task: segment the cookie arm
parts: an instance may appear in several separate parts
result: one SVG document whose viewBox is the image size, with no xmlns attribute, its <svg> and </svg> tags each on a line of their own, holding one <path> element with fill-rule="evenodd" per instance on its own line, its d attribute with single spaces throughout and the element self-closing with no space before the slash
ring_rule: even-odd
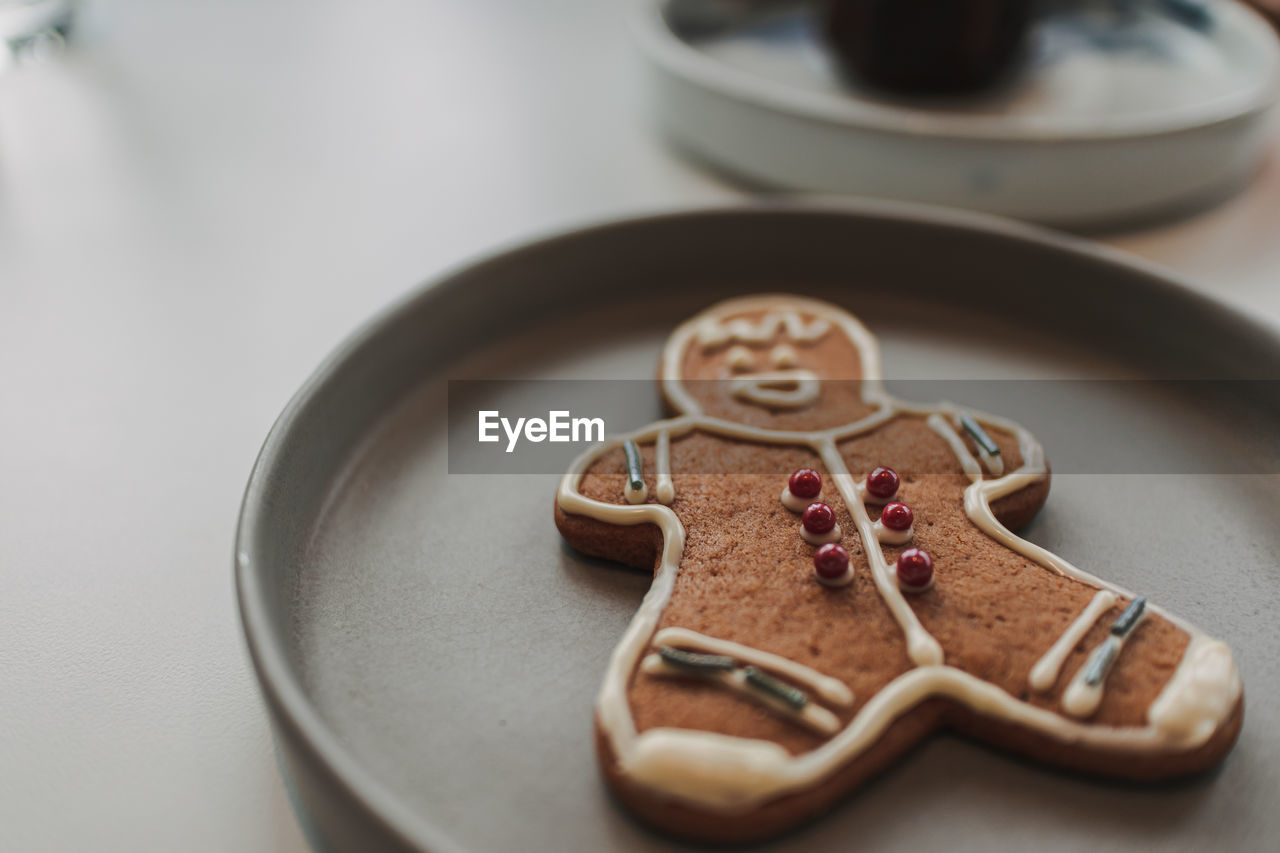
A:
<svg viewBox="0 0 1280 853">
<path fill-rule="evenodd" d="M 670 437 L 689 431 L 688 418 L 656 423 L 629 435 L 618 437 L 589 450 L 577 459 L 563 479 L 557 494 L 554 513 L 556 525 L 565 541 L 578 551 L 641 569 L 654 568 L 664 544 L 660 526 L 648 512 L 622 514 L 616 510 L 670 505 L 676 498 L 670 463 Z"/>
<path fill-rule="evenodd" d="M 1199 744 L 1214 738 L 1222 749 L 1204 755 L 1220 755 L 1230 746 L 1239 727 L 1239 709 L 1242 686 L 1228 646 L 1165 610 L 1141 600 L 1150 611 L 1187 634 L 1190 639 L 1176 670 L 1146 714 L 1153 732 L 1167 741 L 1186 741 Z M 1117 596 L 1129 600 L 1131 610 L 1138 596 L 1082 570 L 1061 557 L 1012 533 L 998 520 L 992 507 L 1002 498 L 1028 486 L 1046 473 L 1038 445 L 1023 428 L 1013 425 L 1024 449 L 1024 465 L 996 479 L 984 479 L 973 457 L 947 420 L 937 414 L 930 416 L 928 424 L 949 442 L 972 481 L 964 496 L 966 515 L 988 536 L 1046 568 L 1079 581 L 1107 595 L 1101 599 L 1111 605 Z M 1100 696 L 1107 669 L 1120 652 L 1121 642 L 1116 642 L 1105 667 L 1100 664 L 1095 686 Z M 1040 674 L 1044 681 L 1056 681 L 1057 670 Z M 1083 684 L 1091 679 L 1084 669 L 1076 677 Z M 1087 717 L 1097 703 L 1080 706 Z M 1072 714 L 1072 699 L 1064 702 L 1064 710 Z M 1088 614 L 1095 620 L 1101 612 Z"/>
</svg>

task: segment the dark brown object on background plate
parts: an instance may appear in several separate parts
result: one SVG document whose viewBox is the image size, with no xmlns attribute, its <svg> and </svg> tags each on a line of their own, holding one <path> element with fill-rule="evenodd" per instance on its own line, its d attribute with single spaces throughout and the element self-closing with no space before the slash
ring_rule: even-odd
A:
<svg viewBox="0 0 1280 853">
<path fill-rule="evenodd" d="M 822 23 L 826 42 L 842 70 L 851 77 L 881 90 L 906 94 L 959 94 L 976 91 L 992 85 L 1015 65 L 1033 17 L 1033 0 L 823 0 Z"/>
<path fill-rule="evenodd" d="M 603 773 L 626 807 L 649 822 L 684 837 L 730 841 L 759 839 L 788 829 L 822 812 L 936 730 L 948 729 L 1047 764 L 1127 779 L 1162 779 L 1207 769 L 1231 749 L 1243 719 L 1242 689 L 1229 648 L 1179 619 L 1009 532 L 1032 519 L 1049 495 L 1049 472 L 1039 443 L 1019 424 L 950 404 L 922 405 L 893 398 L 881 387 L 878 343 L 856 318 L 833 305 L 797 297 L 773 295 L 725 301 L 677 328 L 663 350 L 659 375 L 662 398 L 673 416 L 585 453 L 561 484 L 554 512 L 564 539 L 582 552 L 656 571 L 652 587 L 612 656 L 596 706 L 596 740 Z M 805 528 L 800 512 L 812 502 L 807 471 L 797 478 L 805 498 L 790 493 L 790 476 L 802 468 L 816 471 L 837 525 Z M 838 542 L 850 557 L 850 573 L 838 584 L 815 573 L 815 550 L 824 542 Z M 922 550 L 931 564 L 927 585 L 899 584 L 894 567 L 905 550 L 918 570 Z M 911 507 L 911 528 L 900 532 L 877 521 L 888 499 Z"/>
<path fill-rule="evenodd" d="M 1270 20 L 1274 26 L 1280 27 L 1280 0 L 1247 0 L 1247 2 Z"/>
</svg>

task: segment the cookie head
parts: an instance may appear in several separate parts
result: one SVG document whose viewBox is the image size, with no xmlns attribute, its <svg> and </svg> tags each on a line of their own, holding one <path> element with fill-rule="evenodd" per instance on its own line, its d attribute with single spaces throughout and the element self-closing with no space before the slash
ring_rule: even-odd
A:
<svg viewBox="0 0 1280 853">
<path fill-rule="evenodd" d="M 704 414 L 760 428 L 782 430 L 815 430 L 854 422 L 875 408 L 866 402 L 865 386 L 880 379 L 875 340 L 851 314 L 828 303 L 795 297 L 767 296 L 727 301 L 707 309 L 674 331 L 664 350 L 662 368 L 663 394 L 669 406 L 680 414 Z"/>
</svg>

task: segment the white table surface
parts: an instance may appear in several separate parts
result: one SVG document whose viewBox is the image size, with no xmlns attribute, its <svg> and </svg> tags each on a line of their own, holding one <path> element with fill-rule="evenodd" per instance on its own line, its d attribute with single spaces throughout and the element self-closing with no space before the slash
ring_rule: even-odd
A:
<svg viewBox="0 0 1280 853">
<path fill-rule="evenodd" d="M 231 581 L 232 536 L 241 491 L 260 442 L 280 408 L 312 368 L 354 325 L 440 268 L 527 236 L 604 217 L 743 197 L 741 191 L 679 159 L 654 136 L 643 112 L 637 65 L 614 7 L 598 0 L 220 0 L 87 2 L 74 48 L 56 63 L 22 67 L 0 82 L 0 850 L 300 851 L 306 849 L 278 778 L 264 712 L 241 639 Z M 1109 238 L 1108 242 L 1173 267 L 1209 293 L 1280 323 L 1280 159 L 1275 157 L 1246 192 L 1221 207 L 1177 224 Z"/>
</svg>

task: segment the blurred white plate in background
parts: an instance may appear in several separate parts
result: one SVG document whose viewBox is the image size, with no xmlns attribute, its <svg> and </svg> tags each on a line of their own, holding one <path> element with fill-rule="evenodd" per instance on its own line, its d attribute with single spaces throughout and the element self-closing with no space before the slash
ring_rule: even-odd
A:
<svg viewBox="0 0 1280 853">
<path fill-rule="evenodd" d="M 790 190 L 849 193 L 945 204 L 1074 228 L 1108 227 L 1190 211 L 1227 195 L 1250 179 L 1268 148 L 1280 83 L 1280 41 L 1262 17 L 1232 0 L 1209 0 L 1205 5 L 1213 24 L 1196 30 L 1148 4 L 1122 21 L 1102 11 L 1060 12 L 1040 20 L 1032 34 L 1025 66 L 1000 90 L 963 99 L 900 99 L 864 91 L 841 80 L 824 48 L 810 4 L 797 3 L 696 33 L 679 23 L 697 0 L 634 0 L 633 28 L 648 64 L 658 120 L 672 141 L 707 163 L 750 182 Z"/>
</svg>

